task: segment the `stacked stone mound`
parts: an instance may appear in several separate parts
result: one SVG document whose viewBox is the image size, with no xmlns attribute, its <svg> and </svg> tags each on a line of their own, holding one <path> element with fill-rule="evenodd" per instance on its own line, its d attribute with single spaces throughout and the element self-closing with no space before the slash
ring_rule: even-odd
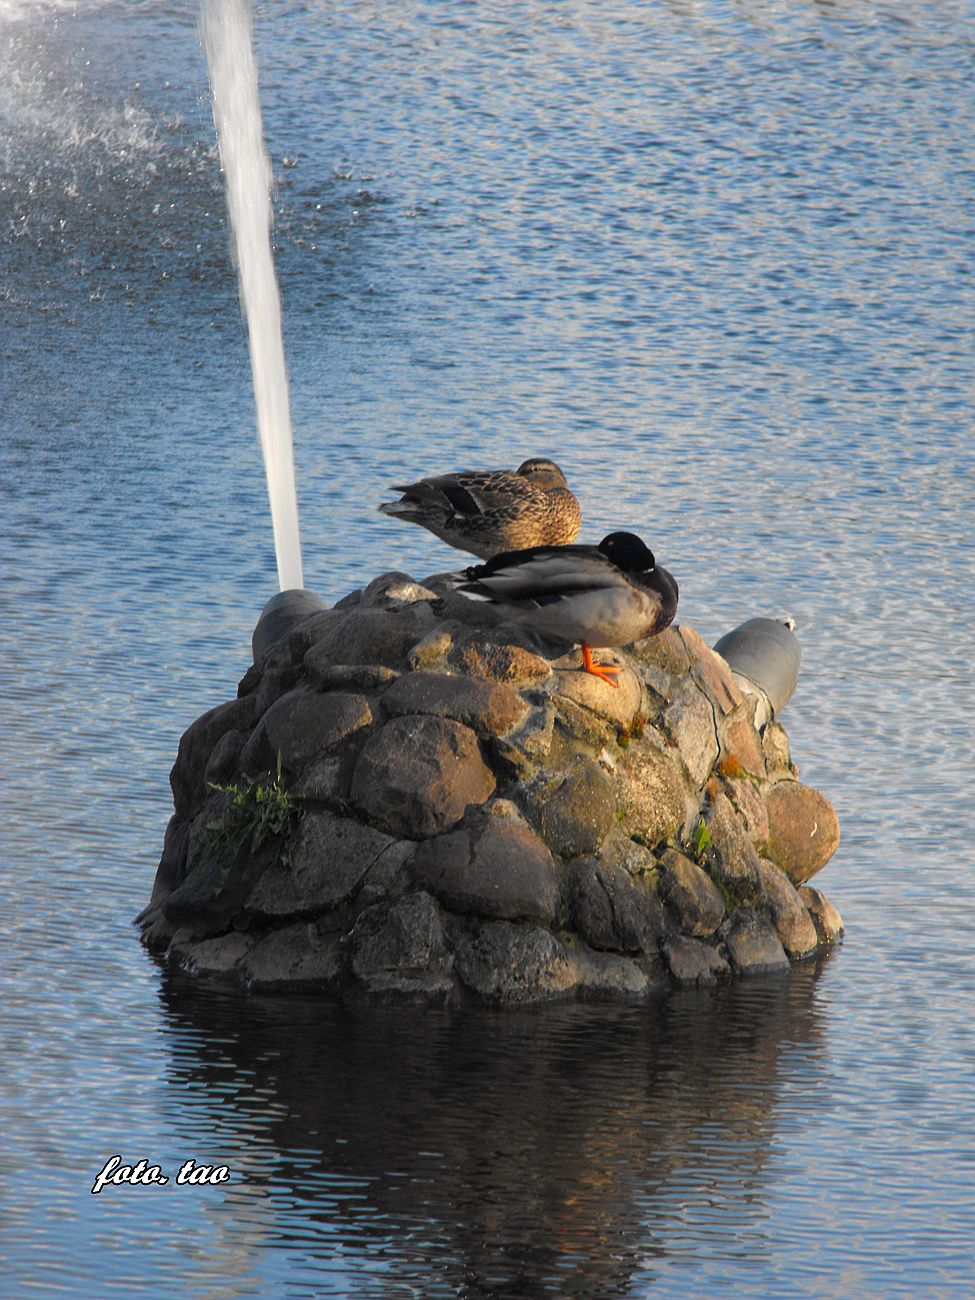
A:
<svg viewBox="0 0 975 1300">
<path fill-rule="evenodd" d="M 804 883 L 830 859 L 840 839 L 836 816 L 825 796 L 798 782 L 785 731 L 775 720 L 755 730 L 755 699 L 742 694 L 725 664 L 689 626 L 678 627 L 610 656 L 622 665 L 618 690 L 579 670 L 580 652 L 542 641 L 488 607 L 452 594 L 446 574 L 418 582 L 390 573 L 296 626 L 245 674 L 236 698 L 201 716 L 182 737 L 171 780 L 175 804 L 150 904 L 140 917 L 145 945 L 175 965 L 256 990 L 325 989 L 347 998 L 413 998 L 450 1005 L 469 996 L 499 1005 L 568 998 L 639 998 L 670 986 L 710 983 L 733 974 L 782 969 L 837 939 L 842 922 L 823 894 Z M 223 845 L 217 834 L 235 794 L 280 765 L 280 779 L 301 814 L 260 844 Z"/>
</svg>

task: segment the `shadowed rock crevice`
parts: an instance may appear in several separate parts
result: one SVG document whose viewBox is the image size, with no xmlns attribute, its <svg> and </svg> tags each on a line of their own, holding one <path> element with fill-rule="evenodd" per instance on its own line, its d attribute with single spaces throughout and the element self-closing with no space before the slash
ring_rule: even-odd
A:
<svg viewBox="0 0 975 1300">
<path fill-rule="evenodd" d="M 237 698 L 208 711 L 182 736 L 171 778 L 174 807 L 149 905 L 138 919 L 145 944 L 162 961 L 255 991 L 313 990 L 348 999 L 406 999 L 447 1006 L 474 999 L 502 1006 L 558 999 L 625 999 L 789 966 L 839 939 L 843 923 L 823 893 L 805 883 L 829 861 L 840 839 L 837 818 L 825 796 L 801 784 L 779 720 L 756 727 L 756 712 L 725 664 L 690 627 L 675 627 L 611 656 L 621 667 L 618 689 L 580 671 L 578 654 L 452 595 L 447 574 L 423 580 L 392 572 L 291 628 L 241 679 Z"/>
</svg>

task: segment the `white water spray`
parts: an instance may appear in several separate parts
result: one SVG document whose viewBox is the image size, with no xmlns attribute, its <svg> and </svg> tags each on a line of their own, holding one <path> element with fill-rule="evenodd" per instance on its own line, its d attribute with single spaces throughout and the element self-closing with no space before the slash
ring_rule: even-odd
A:
<svg viewBox="0 0 975 1300">
<path fill-rule="evenodd" d="M 280 301 L 271 248 L 271 167 L 264 145 L 250 0 L 202 0 L 202 34 L 209 67 L 215 122 L 226 185 L 244 315 L 246 320 L 259 434 L 267 478 L 280 589 L 302 588 L 303 582 L 287 371 L 284 354 Z"/>
</svg>

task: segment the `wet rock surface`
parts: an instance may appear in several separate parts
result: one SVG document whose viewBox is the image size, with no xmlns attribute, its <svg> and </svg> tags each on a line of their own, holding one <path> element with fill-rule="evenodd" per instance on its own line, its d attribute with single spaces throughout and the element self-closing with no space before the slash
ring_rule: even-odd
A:
<svg viewBox="0 0 975 1300">
<path fill-rule="evenodd" d="M 259 993 L 298 990 L 356 1001 L 405 999 L 449 1007 L 473 1000 L 504 1006 L 559 999 L 642 999 L 666 990 L 784 969 L 839 940 L 843 922 L 823 892 L 804 883 L 826 865 L 840 841 L 837 817 L 825 796 L 800 783 L 780 719 L 761 726 L 725 663 L 686 625 L 598 657 L 621 665 L 618 689 L 579 670 L 579 655 L 452 594 L 447 574 L 417 580 L 391 572 L 292 627 L 242 678 L 237 697 L 206 712 L 182 736 L 171 777 L 174 805 L 149 905 L 138 919 L 144 943 L 161 961 Z"/>
</svg>

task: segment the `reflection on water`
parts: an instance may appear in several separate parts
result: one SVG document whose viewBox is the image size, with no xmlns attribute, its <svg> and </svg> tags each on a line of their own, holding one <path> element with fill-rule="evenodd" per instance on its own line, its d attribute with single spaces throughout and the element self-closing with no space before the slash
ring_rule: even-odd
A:
<svg viewBox="0 0 975 1300">
<path fill-rule="evenodd" d="M 380 1262 L 381 1283 L 366 1272 L 351 1277 L 355 1293 L 443 1295 L 627 1295 L 635 1278 L 647 1285 L 663 1266 L 688 1266 L 693 1255 L 682 1226 L 692 1217 L 706 1223 L 710 1249 L 717 1255 L 762 1250 L 760 1223 L 776 1141 L 777 1103 L 784 1076 L 798 1091 L 798 1103 L 814 1109 L 823 1090 L 821 1015 L 815 1002 L 820 966 L 799 967 L 790 978 L 754 981 L 706 994 L 677 995 L 652 1008 L 567 1007 L 526 1013 L 439 1016 L 410 1009 L 354 1010 L 254 999 L 244 1003 L 181 978 L 166 978 L 161 991 L 170 1092 L 181 1099 L 175 1121 L 189 1151 L 206 1138 L 210 1155 L 231 1165 L 235 1181 L 222 1203 L 208 1203 L 215 1250 L 240 1282 L 272 1250 L 293 1285 L 331 1276 L 346 1253 Z"/>
</svg>

